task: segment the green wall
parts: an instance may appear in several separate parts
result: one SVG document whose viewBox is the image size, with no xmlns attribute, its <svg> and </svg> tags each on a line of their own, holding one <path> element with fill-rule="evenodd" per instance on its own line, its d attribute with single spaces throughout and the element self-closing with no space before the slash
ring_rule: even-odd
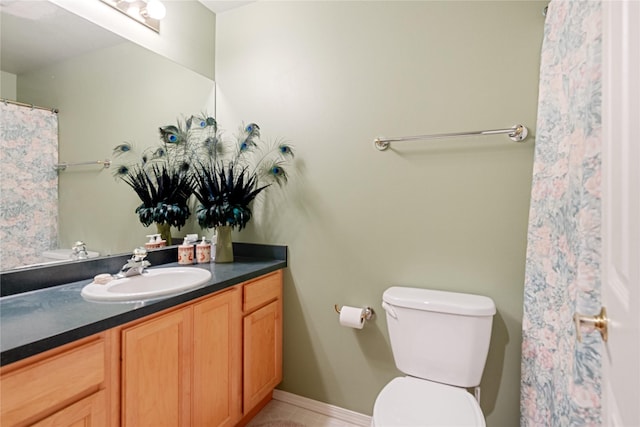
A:
<svg viewBox="0 0 640 427">
<path fill-rule="evenodd" d="M 4 99 L 12 100 L 16 100 L 17 80 L 17 76 L 8 72 L 0 71 L 0 97 Z"/>
<path fill-rule="evenodd" d="M 371 143 L 376 136 L 394 136 L 501 128 L 522 122 L 535 132 L 539 62 L 543 28 L 542 1 L 300 2 L 257 2 L 216 16 L 217 119 L 231 134 L 241 121 L 257 121 L 266 139 L 284 137 L 296 145 L 297 158 L 290 185 L 283 191 L 271 189 L 255 203 L 255 216 L 247 230 L 235 235 L 236 240 L 287 244 L 290 258 L 285 284 L 284 380 L 280 389 L 370 415 L 377 392 L 398 373 L 393 362 L 380 298 L 384 290 L 393 284 L 485 294 L 493 298 L 497 306 L 490 353 L 482 383 L 482 407 L 490 426 L 511 426 L 519 424 L 519 392 L 522 303 L 527 225 L 534 139 L 518 145 L 503 136 L 478 137 L 398 144 L 386 152 L 378 152 Z M 359 331 L 340 327 L 332 305 L 372 306 L 379 316 Z"/>
</svg>

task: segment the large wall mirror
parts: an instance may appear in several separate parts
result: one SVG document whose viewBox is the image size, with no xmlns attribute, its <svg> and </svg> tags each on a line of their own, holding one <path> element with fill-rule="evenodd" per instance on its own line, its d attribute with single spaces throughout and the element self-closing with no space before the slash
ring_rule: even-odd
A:
<svg viewBox="0 0 640 427">
<path fill-rule="evenodd" d="M 112 33 L 49 2 L 15 1 L 1 5 L 1 38 L 2 98 L 58 109 L 58 161 L 68 163 L 112 159 L 112 148 L 126 140 L 141 149 L 159 142 L 158 126 L 171 124 L 184 116 L 205 112 L 214 113 L 214 81 Z M 141 225 L 134 211 L 139 202 L 133 191 L 125 184 L 114 178 L 113 171 L 118 160 L 110 168 L 94 165 L 71 167 L 58 173 L 58 207 L 50 215 L 57 215 L 58 248 L 69 248 L 78 240 L 84 241 L 88 249 L 104 255 L 125 253 L 145 243 L 145 235 L 157 232 Z M 202 232 L 193 222 L 179 230 L 173 230 L 173 235 L 179 237 L 188 232 Z M 25 240 L 21 246 L 10 249 L 19 253 L 33 243 Z M 13 269 L 20 266 L 6 265 L 0 260 L 1 270 Z M 41 168 L 54 168 L 54 164 L 40 164 Z"/>
</svg>

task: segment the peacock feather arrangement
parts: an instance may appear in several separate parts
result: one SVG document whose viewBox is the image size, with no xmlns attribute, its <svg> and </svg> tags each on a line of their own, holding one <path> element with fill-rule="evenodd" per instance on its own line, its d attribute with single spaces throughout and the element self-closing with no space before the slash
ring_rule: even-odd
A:
<svg viewBox="0 0 640 427">
<path fill-rule="evenodd" d="M 165 240 L 170 244 L 169 226 L 180 228 L 185 225 L 191 213 L 188 206 L 189 199 L 193 194 L 199 203 L 196 209 L 197 222 L 204 229 L 223 227 L 243 229 L 252 217 L 251 202 L 272 184 L 283 185 L 289 180 L 286 168 L 295 155 L 291 145 L 282 140 L 266 143 L 260 137 L 260 127 L 254 123 L 241 126 L 233 142 L 224 139 L 215 119 L 205 114 L 192 116 L 173 125 L 159 127 L 160 144 L 146 149 L 139 154 L 129 142 L 114 147 L 115 156 L 134 160 L 117 167 L 115 175 L 134 190 L 142 202 L 135 210 L 141 223 L 146 226 L 156 223 Z"/>
<path fill-rule="evenodd" d="M 131 143 L 122 143 L 114 148 L 113 153 L 115 157 L 119 157 L 126 161 L 118 166 L 114 172 L 115 176 L 130 186 L 142 202 L 135 210 L 141 222 L 145 227 L 155 223 L 163 239 L 167 240 L 167 244 L 171 244 L 170 226 L 180 228 L 185 225 L 191 213 L 188 204 L 189 199 L 193 193 L 191 185 L 191 168 L 193 148 L 190 147 L 189 130 L 179 126 L 165 126 L 159 128 L 161 142 L 157 145 L 147 148 L 140 153 L 136 151 Z"/>
<path fill-rule="evenodd" d="M 205 229 L 227 226 L 240 230 L 244 228 L 252 216 L 250 204 L 258 195 L 273 184 L 284 185 L 289 178 L 285 167 L 295 156 L 291 145 L 281 140 L 270 143 L 260 140 L 260 127 L 254 123 L 241 126 L 234 142 L 227 142 L 222 139 L 215 118 L 203 116 L 194 118 L 199 123 L 202 143 L 198 146 L 198 154 L 192 170 L 192 190 L 199 203 L 196 209 L 197 223 Z"/>
</svg>

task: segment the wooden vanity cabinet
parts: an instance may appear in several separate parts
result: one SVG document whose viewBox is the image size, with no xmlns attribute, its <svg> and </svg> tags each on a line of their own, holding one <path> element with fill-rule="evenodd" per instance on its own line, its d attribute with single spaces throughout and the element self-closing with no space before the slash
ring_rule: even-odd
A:
<svg viewBox="0 0 640 427">
<path fill-rule="evenodd" d="M 2 367 L 0 374 L 0 425 L 8 427 L 19 426 L 90 426 L 97 427 L 118 426 L 117 410 L 118 406 L 117 391 L 118 372 L 116 366 L 110 361 L 117 357 L 117 351 L 110 330 Z"/>
<path fill-rule="evenodd" d="M 243 288 L 243 414 L 251 414 L 269 401 L 273 390 L 282 380 L 282 270 L 275 272 L 252 281 L 244 283 Z"/>
<path fill-rule="evenodd" d="M 271 398 L 272 391 L 282 378 L 282 271 L 280 270 L 210 295 L 2 367 L 0 371 L 0 426 L 5 427 L 34 425 L 40 427 L 48 426 L 135 427 L 198 427 L 233 426 L 246 424 Z"/>
<path fill-rule="evenodd" d="M 183 426 L 206 427 L 243 425 L 255 415 L 271 398 L 272 391 L 282 378 L 282 272 L 278 271 L 239 285 L 183 307 L 175 309 L 122 328 L 122 425 L 126 427 L 159 426 Z"/>
<path fill-rule="evenodd" d="M 240 401 L 241 355 L 240 306 L 241 287 L 239 285 L 181 308 L 169 311 L 140 323 L 122 329 L 122 425 L 132 427 L 153 426 L 233 426 L 240 419 L 241 413 Z"/>
</svg>

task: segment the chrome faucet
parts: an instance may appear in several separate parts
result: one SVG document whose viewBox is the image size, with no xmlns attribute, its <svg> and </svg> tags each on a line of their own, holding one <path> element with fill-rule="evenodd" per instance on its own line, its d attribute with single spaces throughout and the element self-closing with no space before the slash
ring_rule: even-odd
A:
<svg viewBox="0 0 640 427">
<path fill-rule="evenodd" d="M 151 265 L 149 261 L 143 259 L 146 257 L 147 253 L 146 249 L 139 247 L 134 249 L 132 257 L 131 257 L 116 276 L 116 277 L 120 278 L 134 276 L 143 274 L 145 269 Z"/>
<path fill-rule="evenodd" d="M 75 260 L 88 259 L 88 252 L 87 252 L 85 243 L 81 241 L 77 241 L 72 248 L 72 251 L 71 258 Z"/>
</svg>

